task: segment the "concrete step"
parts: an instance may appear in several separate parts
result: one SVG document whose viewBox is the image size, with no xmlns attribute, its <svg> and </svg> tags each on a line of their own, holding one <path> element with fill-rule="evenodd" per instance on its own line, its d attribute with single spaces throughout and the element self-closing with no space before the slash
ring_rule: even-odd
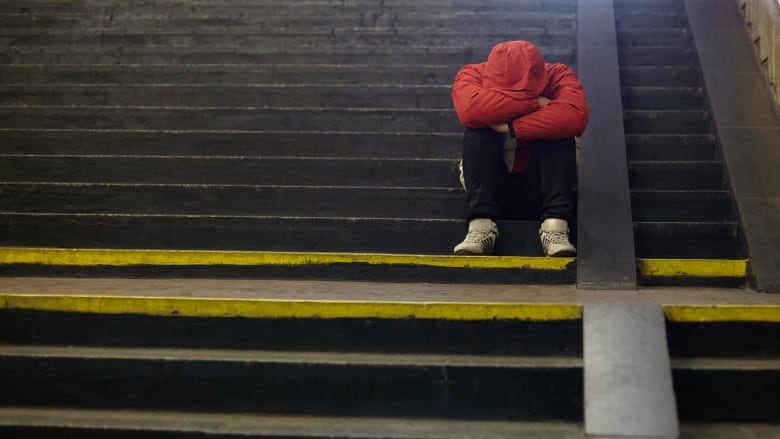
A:
<svg viewBox="0 0 780 439">
<path fill-rule="evenodd" d="M 510 420 L 559 420 L 576 422 L 582 419 L 582 362 L 576 358 L 415 354 L 298 352 L 176 349 L 3 346 L 0 350 L 0 369 L 10 380 L 3 393 L 2 405 L 159 410 L 208 411 L 224 413 L 260 412 L 282 414 L 341 416 L 387 416 L 459 419 Z"/>
<path fill-rule="evenodd" d="M 130 49 L 147 49 L 151 52 L 164 48 L 177 48 L 206 47 L 229 50 L 241 47 L 250 47 L 301 50 L 333 50 L 343 46 L 396 48 L 413 47 L 435 49 L 439 47 L 473 45 L 488 46 L 497 42 L 516 39 L 518 32 L 501 32 L 494 29 L 508 29 L 514 22 L 507 19 L 505 23 L 497 23 L 489 29 L 479 28 L 469 31 L 464 29 L 477 26 L 476 18 L 468 17 L 466 21 L 456 20 L 447 26 L 463 26 L 464 32 L 453 32 L 451 27 L 438 31 L 419 32 L 420 28 L 427 29 L 430 25 L 430 18 L 426 17 L 422 19 L 410 20 L 401 27 L 371 27 L 362 32 L 358 20 L 330 21 L 324 26 L 317 26 L 318 17 L 313 21 L 297 20 L 293 23 L 284 22 L 275 23 L 265 19 L 262 24 L 255 23 L 252 27 L 203 29 L 196 24 L 162 22 L 145 24 L 128 23 L 134 30 L 129 32 L 122 28 L 113 29 L 81 29 L 77 32 L 48 31 L 44 27 L 12 32 L 0 30 L 0 45 L 27 49 L 52 47 L 65 48 L 94 47 L 110 48 L 121 46 Z M 544 22 L 533 28 L 534 24 L 521 21 L 517 25 L 524 39 L 531 40 L 542 46 L 553 47 L 567 44 L 574 37 L 573 24 L 570 30 L 546 30 Z M 162 32 L 157 29 L 161 26 L 171 26 L 175 31 Z M 285 31 L 292 25 L 296 31 Z"/>
<path fill-rule="evenodd" d="M 462 301 L 399 302 L 398 295 L 387 290 L 404 290 L 404 284 L 286 281 L 223 280 L 213 279 L 183 281 L 194 295 L 186 299 L 165 288 L 166 294 L 152 296 L 117 294 L 116 288 L 156 281 L 133 279 L 126 282 L 104 279 L 95 297 L 106 297 L 118 312 L 79 312 L 59 307 L 57 313 L 37 308 L 0 309 L 0 344 L 4 346 L 105 348 L 150 349 L 163 352 L 179 348 L 202 352 L 264 352 L 282 356 L 287 352 L 317 352 L 335 355 L 346 353 L 368 355 L 382 353 L 388 358 L 405 354 L 427 356 L 472 358 L 482 355 L 496 360 L 527 357 L 578 359 L 582 353 L 582 322 L 573 306 L 543 303 L 537 304 L 498 303 L 493 306 Z M 222 289 L 232 284 L 255 283 L 249 298 L 240 299 Z M 346 294 L 357 293 L 366 299 L 335 300 L 327 293 L 335 288 Z M 65 295 L 62 302 L 85 303 L 93 299 L 76 295 Z M 299 294 L 315 293 L 316 298 L 300 300 Z M 282 294 L 276 299 L 267 299 L 274 290 Z M 167 312 L 153 311 L 157 306 L 169 307 Z M 178 282 L 172 279 L 158 281 L 163 285 Z M 316 293 L 316 284 L 322 287 L 323 295 Z M 72 278 L 64 284 L 72 284 L 76 278 Z M 226 313 L 211 313 L 221 309 Z M 479 289 L 472 285 L 464 288 Z M 455 287 L 429 287 L 434 289 Z"/>
<path fill-rule="evenodd" d="M 366 83 L 361 85 L 341 84 L 275 84 L 253 85 L 149 84 L 121 84 L 61 86 L 37 85 L 0 86 L 0 105 L 65 105 L 88 106 L 102 105 L 109 106 L 201 107 L 233 106 L 238 107 L 269 106 L 290 106 L 332 108 L 357 108 L 361 107 L 425 109 L 437 108 L 452 109 L 450 85 L 418 86 L 375 84 Z"/>
<path fill-rule="evenodd" d="M 186 159 L 205 158 L 210 156 L 258 158 L 263 157 L 289 157 L 292 151 L 299 157 L 401 159 L 405 158 L 458 160 L 462 154 L 462 132 L 432 133 L 406 131 L 390 133 L 371 131 L 337 131 L 233 130 L 146 130 L 73 128 L 51 129 L 0 129 L 4 139 L 2 148 L 6 154 L 27 155 L 85 155 L 92 156 L 111 155 L 144 158 L 144 156 L 182 156 Z"/>
<path fill-rule="evenodd" d="M 157 84 L 240 85 L 245 86 L 294 84 L 300 86 L 308 84 L 373 84 L 413 86 L 422 85 L 450 86 L 460 66 L 453 63 L 412 65 L 369 65 L 365 63 L 351 64 L 314 64 L 300 60 L 292 64 L 199 64 L 195 65 L 151 64 L 121 65 L 100 64 L 86 65 L 64 64 L 0 65 L 0 79 L 5 84 L 61 84 L 86 85 Z"/>
<path fill-rule="evenodd" d="M 366 0 L 335 4 L 327 0 L 302 0 L 298 5 L 258 3 L 247 0 L 240 0 L 229 4 L 241 10 L 253 12 L 252 16 L 263 13 L 274 12 L 294 15 L 297 10 L 303 16 L 320 14 L 324 12 L 362 11 L 391 12 L 417 11 L 424 10 L 442 13 L 446 12 L 436 7 L 441 4 L 431 0 L 412 1 L 406 0 L 385 1 L 380 4 Z M 236 19 L 245 18 L 237 14 L 230 14 L 231 10 L 225 8 L 225 2 L 204 0 L 191 2 L 171 1 L 160 1 L 153 4 L 141 3 L 150 14 L 157 15 L 177 13 L 187 15 L 201 15 L 212 16 L 219 12 Z M 88 5 L 64 5 L 58 2 L 33 0 L 29 2 L 19 1 L 11 1 L 4 3 L 0 12 L 22 14 L 39 14 L 66 13 L 82 15 L 95 15 L 95 10 Z M 551 13 L 574 13 L 575 9 L 574 3 L 569 0 L 524 0 L 523 5 L 535 12 L 543 11 Z M 100 12 L 105 13 L 106 19 L 131 15 L 140 8 L 137 2 L 108 1 L 104 3 L 104 8 Z M 501 12 L 517 12 L 517 3 L 509 0 L 491 0 L 485 3 Z M 471 1 L 455 0 L 449 4 L 454 8 L 470 12 L 485 12 L 485 8 L 477 7 Z"/>
<path fill-rule="evenodd" d="M 656 0 L 652 1 L 642 0 L 614 0 L 614 6 L 615 10 L 621 13 L 655 12 L 662 11 L 684 13 L 684 3 L 680 0 Z"/>
<path fill-rule="evenodd" d="M 724 171 L 722 161 L 688 161 L 684 162 L 660 161 L 631 161 L 629 165 L 629 178 L 632 190 L 713 190 L 718 191 L 727 188 L 724 182 Z"/>
<path fill-rule="evenodd" d="M 667 221 L 671 222 L 700 221 L 712 222 L 719 221 L 736 221 L 736 212 L 732 195 L 729 191 L 647 191 L 635 190 L 631 192 L 632 206 L 632 214 L 634 221 Z"/>
<path fill-rule="evenodd" d="M 710 111 L 664 110 L 638 110 L 626 108 L 624 112 L 624 127 L 627 135 L 640 134 L 672 134 L 692 135 L 708 134 L 713 130 Z"/>
<path fill-rule="evenodd" d="M 738 222 L 661 222 L 635 221 L 634 225 L 636 252 L 638 258 L 703 259 L 739 259 L 744 257 L 744 250 L 741 246 L 739 238 L 740 227 Z"/>
<path fill-rule="evenodd" d="M 678 6 L 674 6 L 672 10 L 660 9 L 663 4 L 658 6 L 655 10 L 635 10 L 629 7 L 622 8 L 616 16 L 616 26 L 618 30 L 625 28 L 655 29 L 680 28 L 687 28 L 688 24 L 687 16 L 684 10 L 680 10 Z"/>
<path fill-rule="evenodd" d="M 691 68 L 698 65 L 698 59 L 694 48 L 687 46 L 659 46 L 637 47 L 626 47 L 618 46 L 618 53 L 621 66 L 626 67 L 647 67 L 651 66 L 668 67 L 680 67 Z"/>
<path fill-rule="evenodd" d="M 701 73 L 699 67 L 694 65 L 686 66 L 656 66 L 652 65 L 638 66 L 621 66 L 620 71 L 621 85 L 631 87 L 701 87 Z"/>
<path fill-rule="evenodd" d="M 465 421 L 451 420 L 361 417 L 290 416 L 254 414 L 230 414 L 113 410 L 35 409 L 12 407 L 0 409 L 0 431 L 15 438 L 48 437 L 83 437 L 122 438 L 133 435 L 149 438 L 191 438 L 207 436 L 217 438 L 244 437 L 301 439 L 308 438 L 356 438 L 441 439 L 450 438 L 463 439 L 477 437 L 489 439 L 499 439 L 517 437 L 530 437 L 542 439 L 576 439 L 582 437 L 582 427 L 579 423 L 551 422 Z"/>
<path fill-rule="evenodd" d="M 307 131 L 370 131 L 390 133 L 403 132 L 462 132 L 462 126 L 451 109 L 350 108 L 346 109 L 322 107 L 266 107 L 259 105 L 254 107 L 162 107 L 50 106 L 26 107 L 6 106 L 0 107 L 0 128 L 31 129 L 66 129 L 75 128 L 141 130 L 280 130 L 289 131 L 303 129 Z"/>
<path fill-rule="evenodd" d="M 229 47 L 204 45 L 173 48 L 162 46 L 118 48 L 109 46 L 70 46 L 66 52 L 58 46 L 39 46 L 15 47 L 7 51 L 0 60 L 4 63 L 24 64 L 135 64 L 179 65 L 186 64 L 242 64 L 246 65 L 267 64 L 300 64 L 302 59 L 308 64 L 332 64 L 411 65 L 432 64 L 456 66 L 483 61 L 497 41 L 482 45 L 456 45 L 440 47 L 418 46 L 366 46 L 362 47 L 338 46 L 325 50 L 315 47 L 277 48 L 242 46 Z M 539 46 L 546 62 L 557 62 L 573 65 L 575 60 L 574 51 L 569 47 L 555 47 Z"/>
<path fill-rule="evenodd" d="M 719 150 L 715 143 L 715 136 L 711 134 L 693 135 L 670 135 L 638 134 L 638 135 L 626 135 L 627 154 L 629 161 L 713 161 L 719 158 Z"/>
<path fill-rule="evenodd" d="M 630 108 L 633 110 L 679 110 L 706 111 L 708 108 L 703 88 L 699 87 L 633 87 L 623 86 L 621 89 L 622 101 L 625 108 Z"/>
<path fill-rule="evenodd" d="M 260 216 L 135 214 L 118 212 L 72 213 L 48 212 L 44 213 L 4 212 L 0 236 L 4 246 L 23 247 L 106 248 L 222 250 L 306 252 L 343 252 L 451 255 L 452 248 L 465 237 L 467 229 L 465 219 L 405 219 L 333 217 L 329 218 Z M 501 235 L 496 245 L 496 253 L 500 255 L 543 256 L 538 234 L 539 223 L 535 221 L 499 221 Z"/>
<path fill-rule="evenodd" d="M 773 424 L 775 436 L 780 430 L 780 417 L 773 402 L 774 397 L 780 389 L 780 363 L 777 358 L 777 338 L 780 333 L 780 322 L 759 319 L 740 321 L 728 319 L 723 321 L 710 321 L 668 322 L 669 349 L 671 354 L 677 404 L 681 421 L 695 423 L 719 422 L 724 423 L 760 423 Z"/>
<path fill-rule="evenodd" d="M 621 28 L 618 33 L 619 44 L 623 47 L 667 46 L 686 46 L 692 44 L 690 33 L 686 27 L 677 28 L 671 27 L 669 28 Z"/>
<path fill-rule="evenodd" d="M 120 213 L 126 215 L 220 215 L 281 217 L 431 219 L 459 219 L 465 216 L 465 195 L 462 188 L 389 188 L 377 187 L 277 186 L 166 185 L 124 184 L 113 185 L 97 184 L 60 184 L 44 185 L 22 184 L 0 184 L 4 199 L 0 202 L 0 210 L 34 213 L 60 212 L 65 214 L 94 213 Z"/>
<path fill-rule="evenodd" d="M 7 156 L 0 156 L 3 183 L 23 182 L 46 183 L 71 183 L 146 185 L 313 186 L 415 188 L 462 188 L 458 180 L 458 161 L 448 159 L 390 159 L 303 157 L 256 157 L 216 156 L 205 157 L 159 156 Z"/>
</svg>

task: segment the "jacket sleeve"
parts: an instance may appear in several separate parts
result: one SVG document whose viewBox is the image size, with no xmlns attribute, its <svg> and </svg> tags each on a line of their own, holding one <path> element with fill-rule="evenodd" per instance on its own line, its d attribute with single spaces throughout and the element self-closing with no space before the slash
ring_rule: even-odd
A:
<svg viewBox="0 0 780 439">
<path fill-rule="evenodd" d="M 470 64 L 464 66 L 456 75 L 452 89 L 452 97 L 455 110 L 461 123 L 468 128 L 483 128 L 494 124 L 505 123 L 528 113 L 538 110 L 537 96 L 529 96 L 525 99 L 519 100 L 508 96 L 497 89 L 487 89 L 482 86 L 482 66 L 478 64 Z"/>
<path fill-rule="evenodd" d="M 550 139 L 559 139 L 578 136 L 582 135 L 588 122 L 589 113 L 583 88 L 575 72 L 567 66 L 560 64 L 552 64 L 548 72 L 550 82 L 544 92 L 545 96 L 552 100 L 549 104 L 532 113 L 513 120 L 512 125 L 516 137 L 529 140 Z"/>
</svg>

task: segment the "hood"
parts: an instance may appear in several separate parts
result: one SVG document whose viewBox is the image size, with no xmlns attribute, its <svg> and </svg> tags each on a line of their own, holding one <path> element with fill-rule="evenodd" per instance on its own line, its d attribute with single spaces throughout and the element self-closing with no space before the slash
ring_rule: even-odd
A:
<svg viewBox="0 0 780 439">
<path fill-rule="evenodd" d="M 494 89 L 516 99 L 526 99 L 530 96 L 537 97 L 541 95 L 546 83 L 545 63 L 539 50 L 531 42 L 518 40 L 500 43 L 494 47 L 488 57 L 483 76 L 483 87 Z"/>
</svg>

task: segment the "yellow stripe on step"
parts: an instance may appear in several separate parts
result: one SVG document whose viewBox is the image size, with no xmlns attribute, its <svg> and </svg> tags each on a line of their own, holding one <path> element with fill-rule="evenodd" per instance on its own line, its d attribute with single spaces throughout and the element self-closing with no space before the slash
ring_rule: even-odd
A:
<svg viewBox="0 0 780 439">
<path fill-rule="evenodd" d="M 664 307 L 667 319 L 679 322 L 767 322 L 780 323 L 780 305 L 669 305 Z"/>
<path fill-rule="evenodd" d="M 110 314 L 133 314 L 165 316 L 266 318 L 361 318 L 402 319 L 406 318 L 456 320 L 492 320 L 496 319 L 549 321 L 581 319 L 582 306 L 578 304 L 555 304 L 424 302 L 331 301 L 204 298 L 122 297 L 83 295 L 56 295 L 0 294 L 3 309 Z"/>
<path fill-rule="evenodd" d="M 233 251 L 193 250 L 146 250 L 124 249 L 73 249 L 0 247 L 0 264 L 31 264 L 57 266 L 151 266 L 294 266 L 348 264 L 358 264 L 400 266 L 404 265 L 455 268 L 506 269 L 520 269 L 564 271 L 576 258 L 560 258 L 513 256 L 469 256 L 354 253 L 294 252 Z"/>
<path fill-rule="evenodd" d="M 686 277 L 709 278 L 744 278 L 747 273 L 748 259 L 731 260 L 721 259 L 638 259 L 637 262 L 641 275 L 652 278 L 657 277 Z"/>
</svg>

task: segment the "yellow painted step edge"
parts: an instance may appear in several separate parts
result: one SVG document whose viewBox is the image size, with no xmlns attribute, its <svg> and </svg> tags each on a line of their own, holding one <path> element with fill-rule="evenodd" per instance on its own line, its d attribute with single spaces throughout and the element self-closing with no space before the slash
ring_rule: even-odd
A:
<svg viewBox="0 0 780 439">
<path fill-rule="evenodd" d="M 124 297 L 85 295 L 0 294 L 0 300 L 4 309 L 110 314 L 135 314 L 163 316 L 268 318 L 367 318 L 400 319 L 409 318 L 455 320 L 490 320 L 497 319 L 550 321 L 581 319 L 582 306 L 577 304 L 423 302 L 328 301 L 308 300 L 231 299 L 143 297 Z"/>
<path fill-rule="evenodd" d="M 509 269 L 522 269 L 564 271 L 576 258 L 525 257 L 521 256 L 475 256 L 350 253 L 302 252 L 224 251 L 198 250 L 145 250 L 123 249 L 72 249 L 0 247 L 0 264 L 34 264 L 56 266 L 103 266 L 116 267 L 146 265 L 151 266 L 298 266 L 361 263 L 372 265 L 404 265 L 452 268 Z"/>
<path fill-rule="evenodd" d="M 277 318 L 365 318 L 398 319 L 411 318 L 473 321 L 478 320 L 518 320 L 541 321 L 577 320 L 582 318 L 582 304 L 540 303 L 441 302 L 414 302 L 315 300 L 192 298 L 41 294 L 14 294 L 0 294 L 0 308 L 7 310 L 20 310 L 112 314 L 135 314 L 161 316 L 204 317 Z M 678 322 L 766 322 L 780 323 L 780 305 L 664 305 L 667 320 Z"/>
<path fill-rule="evenodd" d="M 651 259 L 639 258 L 637 262 L 641 275 L 645 277 L 655 278 L 666 277 L 686 277 L 709 278 L 744 278 L 747 274 L 748 259 L 731 260 L 721 259 Z"/>
<path fill-rule="evenodd" d="M 680 322 L 757 322 L 780 323 L 780 305 L 669 305 L 664 307 L 666 318 L 671 321 Z"/>
</svg>

